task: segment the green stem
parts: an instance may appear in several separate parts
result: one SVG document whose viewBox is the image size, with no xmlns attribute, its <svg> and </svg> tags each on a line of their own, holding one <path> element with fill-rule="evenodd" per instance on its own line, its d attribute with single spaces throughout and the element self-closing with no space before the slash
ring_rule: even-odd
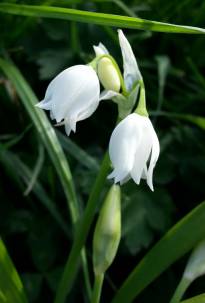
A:
<svg viewBox="0 0 205 303">
<path fill-rule="evenodd" d="M 64 269 L 64 272 L 58 287 L 54 303 L 63 303 L 65 300 L 68 293 L 69 292 L 75 277 L 79 263 L 79 256 L 83 246 L 86 240 L 88 233 L 90 229 L 91 222 L 92 222 L 97 204 L 97 200 L 103 186 L 105 182 L 110 165 L 108 153 L 106 153 L 103 160 L 99 173 L 92 190 L 90 195 L 88 201 L 83 217 L 77 229 L 76 234 L 73 245 L 70 252 L 67 262 Z"/>
<path fill-rule="evenodd" d="M 170 302 L 171 303 L 176 303 L 180 302 L 185 292 L 189 286 L 191 282 L 189 279 L 183 278 L 182 278 L 176 289 L 174 294 Z"/>
<path fill-rule="evenodd" d="M 91 303 L 99 303 L 100 301 L 101 294 L 104 277 L 104 274 L 99 274 L 95 276 L 95 280 L 94 287 L 91 300 Z"/>
<path fill-rule="evenodd" d="M 92 292 L 91 288 L 90 279 L 89 275 L 87 259 L 86 252 L 85 248 L 83 248 L 81 252 L 81 258 L 83 273 L 84 275 L 85 285 L 87 292 L 88 298 L 90 301 Z"/>
<path fill-rule="evenodd" d="M 137 114 L 148 117 L 148 113 L 146 107 L 146 100 L 145 89 L 143 80 L 141 80 L 139 81 L 140 87 L 140 93 L 138 105 L 135 111 L 135 113 L 139 113 Z"/>
</svg>

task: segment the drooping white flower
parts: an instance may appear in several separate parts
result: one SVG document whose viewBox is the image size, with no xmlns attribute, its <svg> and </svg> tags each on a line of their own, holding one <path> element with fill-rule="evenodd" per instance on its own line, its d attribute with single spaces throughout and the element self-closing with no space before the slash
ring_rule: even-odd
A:
<svg viewBox="0 0 205 303">
<path fill-rule="evenodd" d="M 131 178 L 139 185 L 141 178 L 146 179 L 148 185 L 153 192 L 153 183 L 152 179 L 153 175 L 153 170 L 157 161 L 159 155 L 160 149 L 158 138 L 150 120 L 148 117 L 142 116 L 136 113 L 132 113 L 119 123 L 114 130 L 111 136 L 109 146 L 109 153 L 112 164 L 114 169 L 112 173 L 107 178 L 114 178 L 115 183 L 120 182 L 121 184 L 127 181 Z"/>
<path fill-rule="evenodd" d="M 95 71 L 91 66 L 83 65 L 75 65 L 64 70 L 51 81 L 47 88 L 44 100 L 40 102 L 35 106 L 46 110 L 50 110 L 51 119 L 55 119 L 58 125 L 65 125 L 65 129 L 68 137 L 72 129 L 75 133 L 76 127 L 76 123 L 89 117 L 95 111 L 99 104 L 99 101 L 107 98 L 107 94 L 100 95 L 100 87 L 99 80 Z"/>
</svg>

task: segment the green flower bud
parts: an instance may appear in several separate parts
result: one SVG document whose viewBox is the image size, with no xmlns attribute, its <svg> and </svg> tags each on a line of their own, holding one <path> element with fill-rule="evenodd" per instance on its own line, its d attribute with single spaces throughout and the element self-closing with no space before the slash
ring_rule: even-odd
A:
<svg viewBox="0 0 205 303">
<path fill-rule="evenodd" d="M 120 187 L 117 185 L 113 185 L 107 195 L 101 210 L 96 226 L 94 234 L 93 247 L 93 263 L 95 275 L 105 274 L 104 273 L 113 261 L 117 252 L 118 246 L 120 241 L 121 233 L 121 201 Z"/>
<path fill-rule="evenodd" d="M 119 93 L 121 85 L 120 77 L 116 68 L 113 63 L 111 59 L 107 57 L 104 57 L 100 59 L 97 65 L 97 72 L 99 79 L 101 82 L 101 83 L 106 90 L 111 90 Z"/>
</svg>

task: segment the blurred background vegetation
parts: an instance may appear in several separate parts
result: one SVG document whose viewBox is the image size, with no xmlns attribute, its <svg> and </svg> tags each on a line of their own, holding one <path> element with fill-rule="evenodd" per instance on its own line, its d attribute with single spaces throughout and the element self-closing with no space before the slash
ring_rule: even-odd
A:
<svg viewBox="0 0 205 303">
<path fill-rule="evenodd" d="M 138 186 L 131 181 L 123 186 L 124 194 L 122 203 L 123 235 L 117 258 L 109 271 L 104 287 L 104 294 L 102 302 L 107 302 L 131 270 L 150 247 L 175 223 L 205 198 L 204 180 L 205 176 L 205 123 L 198 127 L 196 117 L 205 115 L 205 58 L 204 54 L 205 40 L 203 36 L 193 35 L 155 33 L 148 31 L 124 30 L 132 46 L 145 82 L 148 108 L 153 122 L 160 139 L 161 153 L 154 175 L 155 190 L 152 194 L 144 183 Z M 0 121 L 0 232 L 15 265 L 21 276 L 28 294 L 30 302 L 51 302 L 72 242 L 71 226 L 63 191 L 51 162 L 12 84 L 2 73 L 0 77 L 0 98 L 1 102 Z M 115 28 L 57 20 L 24 17 L 0 14 L 0 49 L 2 57 L 11 58 L 19 68 L 37 95 L 39 100 L 43 99 L 46 87 L 51 79 L 64 69 L 72 65 L 90 62 L 94 56 L 92 45 L 102 42 L 122 67 L 122 60 Z M 71 166 L 82 209 L 95 178 L 103 154 L 107 147 L 117 116 L 116 106 L 104 100 L 93 116 L 77 124 L 77 133 L 67 138 L 61 128 L 55 129 Z M 14 3 L 55 5 L 91 11 L 136 16 L 153 20 L 201 27 L 205 27 L 205 1 L 181 0 L 165 1 L 161 0 L 103 1 L 71 1 L 67 0 L 51 1 L 13 1 L 6 2 Z M 140 303 L 157 302 L 168 302 L 179 280 L 188 256 L 185 256 L 161 276 L 135 300 Z M 69 297 L 67 302 L 87 302 L 79 290 L 85 288 L 81 273 Z M 187 297 L 204 292 L 204 278 L 200 278 L 189 289 Z M 91 252 L 92 232 L 88 242 L 88 258 L 91 263 Z"/>
</svg>

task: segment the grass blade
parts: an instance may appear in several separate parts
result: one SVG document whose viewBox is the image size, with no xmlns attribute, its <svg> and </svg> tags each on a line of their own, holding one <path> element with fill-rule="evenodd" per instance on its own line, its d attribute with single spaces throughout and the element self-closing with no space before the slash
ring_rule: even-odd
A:
<svg viewBox="0 0 205 303">
<path fill-rule="evenodd" d="M 169 230 L 167 234 L 153 247 L 135 268 L 131 273 L 117 293 L 112 302 L 113 303 L 119 303 L 124 302 L 129 303 L 144 289 L 156 278 L 164 271 L 173 263 L 181 257 L 191 249 L 200 241 L 204 239 L 205 229 L 205 225 L 200 223 L 205 221 L 205 202 L 203 202 L 193 210 Z"/>
<path fill-rule="evenodd" d="M 22 5 L 6 3 L 0 3 L 0 12 L 18 15 L 34 17 L 39 17 L 61 19 L 73 21 L 91 23 L 99 25 L 109 26 L 113 26 L 121 28 L 128 28 L 161 32 L 174 33 L 197 34 L 205 34 L 205 29 L 195 27 L 179 25 L 172 24 L 155 21 L 146 20 L 144 19 L 125 16 L 110 14 L 98 13 L 66 8 L 56 7 L 42 6 L 26 5 Z"/>
<path fill-rule="evenodd" d="M 204 303 L 205 301 L 205 294 L 201 294 L 201 295 L 196 296 L 192 298 L 182 301 L 181 303 Z"/>
<path fill-rule="evenodd" d="M 88 168 L 89 170 L 93 171 L 98 172 L 100 167 L 96 159 L 92 157 L 75 143 L 68 137 L 67 137 L 61 133 L 57 130 L 56 131 L 57 135 L 63 149 L 67 152 L 75 159 L 84 166 Z"/>
<path fill-rule="evenodd" d="M 178 119 L 189 122 L 194 124 L 200 128 L 204 130 L 205 130 L 205 118 L 203 116 L 199 116 L 188 114 L 175 113 L 160 111 L 161 112 L 153 111 L 149 113 L 154 116 L 162 116 L 171 118 L 176 119 Z"/>
<path fill-rule="evenodd" d="M 63 187 L 67 200 L 68 207 L 70 211 L 71 219 L 74 226 L 79 218 L 79 212 L 76 194 L 69 165 L 64 154 L 55 132 L 47 118 L 44 112 L 35 107 L 35 105 L 38 101 L 32 90 L 20 72 L 14 64 L 7 60 L 0 58 L 0 67 L 12 82 L 26 109 L 29 115 L 35 126 L 40 138 L 45 146 L 56 170 Z M 88 274 L 88 270 L 85 266 L 85 250 L 83 249 L 81 253 L 83 264 L 83 268 L 85 275 L 86 284 L 88 285 L 90 281 L 87 281 Z M 88 288 L 88 294 L 90 291 Z"/>
<path fill-rule="evenodd" d="M 25 107 L 33 122 L 39 135 L 47 150 L 52 160 L 61 181 L 68 201 L 68 206 L 70 210 L 72 221 L 75 222 L 78 218 L 77 200 L 72 179 L 72 177 L 68 163 L 61 147 L 58 140 L 54 130 L 50 124 L 44 112 L 35 107 L 35 105 L 38 101 L 38 100 L 18 69 L 12 63 L 7 60 L 0 58 L 0 67 L 11 81 L 13 84 Z"/>
<path fill-rule="evenodd" d="M 0 298 L 1 302 L 7 302 L 24 303 L 28 302 L 24 291 L 22 283 L 18 274 L 9 256 L 5 246 L 2 240 L 0 238 Z"/>
<path fill-rule="evenodd" d="M 21 178 L 26 185 L 27 186 L 29 186 L 30 182 L 31 179 L 33 175 L 31 170 L 19 159 L 20 158 L 10 151 L 7 150 L 3 144 L 0 144 L 0 161 L 2 165 L 9 169 L 12 173 L 12 175 L 16 176 Z M 36 180 L 35 184 L 33 185 L 32 190 L 33 192 L 42 204 L 49 212 L 54 219 L 67 236 L 69 236 L 69 231 L 67 226 L 55 205 L 51 199 L 50 199 L 42 186 L 39 181 Z"/>
</svg>

